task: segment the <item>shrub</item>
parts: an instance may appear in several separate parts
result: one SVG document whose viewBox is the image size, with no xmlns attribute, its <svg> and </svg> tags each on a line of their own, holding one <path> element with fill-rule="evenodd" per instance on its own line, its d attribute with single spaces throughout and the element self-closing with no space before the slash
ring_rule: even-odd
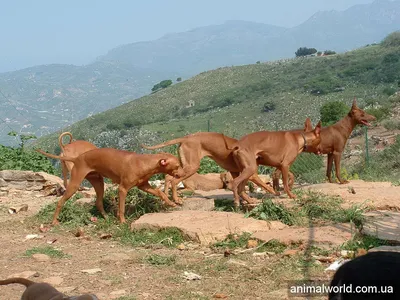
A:
<svg viewBox="0 0 400 300">
<path fill-rule="evenodd" d="M 331 50 L 326 50 L 325 52 L 324 50 L 324 55 L 332 55 L 336 54 L 336 52 Z"/>
<path fill-rule="evenodd" d="M 381 106 L 383 107 L 375 108 L 371 108 L 364 110 L 368 113 L 376 117 L 377 121 L 381 121 L 382 120 L 387 116 L 388 116 L 390 112 L 390 108 L 386 106 Z"/>
<path fill-rule="evenodd" d="M 385 87 L 382 91 L 383 94 L 389 96 L 390 96 L 394 95 L 397 91 L 397 89 L 392 87 Z"/>
<path fill-rule="evenodd" d="M 298 57 L 310 55 L 317 53 L 317 50 L 314 48 L 300 47 L 300 49 L 299 47 L 295 53 L 295 56 Z"/>
<path fill-rule="evenodd" d="M 321 106 L 320 111 L 321 119 L 323 126 L 327 126 L 331 125 L 335 123 L 341 119 L 348 113 L 349 109 L 347 105 L 340 101 L 329 101 L 331 102 L 327 102 Z"/>
<path fill-rule="evenodd" d="M 220 173 L 226 171 L 220 167 L 215 161 L 207 157 L 205 157 L 201 160 L 200 165 L 200 167 L 198 171 L 199 174 L 216 173 Z"/>
<path fill-rule="evenodd" d="M 308 91 L 312 94 L 317 95 L 324 95 L 333 92 L 338 91 L 337 88 L 340 87 L 339 81 L 332 75 L 327 73 L 315 77 L 311 79 L 306 83 L 305 88 Z"/>
<path fill-rule="evenodd" d="M 384 47 L 395 47 L 400 46 L 400 31 L 396 31 L 386 36 L 384 40 L 382 41 L 381 45 Z"/>
<path fill-rule="evenodd" d="M 264 103 L 263 107 L 262 112 L 267 112 L 274 111 L 276 107 L 276 104 L 275 103 L 271 101 L 268 101 Z"/>
<path fill-rule="evenodd" d="M 172 86 L 172 80 L 164 80 L 160 82 L 156 84 L 155 84 L 151 90 L 153 91 L 151 92 L 155 92 L 161 89 L 164 89 L 170 86 L 171 84 Z"/>
</svg>

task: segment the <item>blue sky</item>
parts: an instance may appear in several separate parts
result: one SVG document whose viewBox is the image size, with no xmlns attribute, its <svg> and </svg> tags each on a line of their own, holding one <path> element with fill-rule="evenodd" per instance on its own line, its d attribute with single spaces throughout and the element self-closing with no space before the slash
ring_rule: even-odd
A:
<svg viewBox="0 0 400 300">
<path fill-rule="evenodd" d="M 293 27 L 303 22 L 316 12 L 322 10 L 344 10 L 356 4 L 372 3 L 372 0 L 272 0 L 160 0 L 35 0 L 1 0 L 0 21 L 0 35 L 1 39 L 0 56 L 0 72 L 15 70 L 41 64 L 60 63 L 81 65 L 89 63 L 99 56 L 119 45 L 158 38 L 168 33 L 186 31 L 196 27 L 222 23 L 227 20 L 246 20 L 287 27 Z"/>
</svg>

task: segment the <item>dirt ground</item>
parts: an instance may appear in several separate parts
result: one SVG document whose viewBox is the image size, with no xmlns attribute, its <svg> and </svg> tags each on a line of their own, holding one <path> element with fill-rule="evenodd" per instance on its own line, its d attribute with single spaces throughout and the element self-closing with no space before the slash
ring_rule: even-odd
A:
<svg viewBox="0 0 400 300">
<path fill-rule="evenodd" d="M 224 257 L 223 251 L 217 251 L 209 247 L 191 242 L 184 243 L 184 250 L 156 245 L 135 248 L 121 244 L 113 239 L 102 239 L 98 236 L 90 236 L 78 238 L 72 232 L 62 228 L 55 228 L 45 233 L 39 232 L 39 225 L 28 221 L 29 217 L 37 213 L 40 208 L 53 201 L 56 197 L 42 197 L 39 192 L 19 192 L 7 197 L 0 197 L 0 234 L 1 238 L 0 257 L 0 278 L 6 278 L 20 274 L 33 280 L 50 282 L 59 290 L 69 295 L 76 295 L 88 292 L 95 293 L 101 300 L 110 299 L 130 300 L 137 299 L 211 299 L 215 298 L 240 299 L 297 299 L 288 296 L 287 287 L 290 280 L 300 280 L 306 278 L 319 279 L 328 281 L 333 274 L 323 271 L 331 263 L 316 261 L 311 264 L 302 244 L 291 252 L 280 254 L 269 253 L 257 254 L 250 250 L 244 251 Z M 351 183 L 357 194 L 351 194 L 341 185 L 319 185 L 314 188 L 329 193 L 338 193 L 350 202 L 359 202 L 371 198 L 382 207 L 387 202 L 388 206 L 398 206 L 395 200 L 400 191 L 399 187 L 394 188 L 385 183 L 374 184 L 359 181 Z M 25 256 L 25 252 L 35 247 L 48 245 L 60 250 L 68 257 L 44 259 Z M 18 285 L 0 286 L 0 300 L 19 300 L 24 288 Z M 170 264 L 151 264 L 146 257 L 157 255 L 175 258 Z M 7 208 L 21 204 L 29 204 L 28 211 L 10 215 Z M 184 271 L 193 272 L 201 276 L 201 280 L 187 280 L 183 278 Z M 39 239 L 25 239 L 28 234 L 39 234 Z M 90 269 L 100 269 L 92 275 L 81 271 Z M 382 192 L 375 192 L 375 188 Z"/>
</svg>

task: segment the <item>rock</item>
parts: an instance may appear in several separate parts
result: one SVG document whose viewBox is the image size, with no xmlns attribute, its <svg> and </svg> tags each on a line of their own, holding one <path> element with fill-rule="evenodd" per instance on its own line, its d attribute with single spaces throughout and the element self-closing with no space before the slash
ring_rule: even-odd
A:
<svg viewBox="0 0 400 300">
<path fill-rule="evenodd" d="M 228 264 L 239 265 L 239 266 L 248 267 L 246 263 L 246 262 L 238 260 L 233 259 L 229 259 L 227 262 Z"/>
<path fill-rule="evenodd" d="M 126 295 L 127 293 L 127 291 L 125 290 L 115 290 L 117 291 L 113 291 L 108 295 L 110 295 L 110 299 L 116 299 Z"/>
<path fill-rule="evenodd" d="M 258 242 L 257 240 L 249 239 L 247 242 L 247 248 L 256 248 L 258 246 Z"/>
<path fill-rule="evenodd" d="M 39 262 L 45 262 L 50 260 L 51 259 L 48 255 L 39 253 L 37 253 L 32 255 L 32 258 Z"/>
<path fill-rule="evenodd" d="M 296 255 L 299 251 L 298 249 L 287 249 L 283 252 L 283 256 L 290 256 L 288 257 Z"/>
<path fill-rule="evenodd" d="M 342 256 L 340 257 L 347 258 L 353 258 L 354 256 L 354 251 L 348 250 L 341 250 L 340 255 Z"/>
<path fill-rule="evenodd" d="M 383 251 L 396 252 L 400 252 L 400 246 L 378 246 L 380 247 L 376 247 L 368 250 L 368 252 L 374 252 Z"/>
<path fill-rule="evenodd" d="M 84 197 L 82 198 L 78 199 L 77 198 L 76 203 L 82 205 L 90 204 L 90 205 L 94 203 L 94 200 L 90 197 Z"/>
<path fill-rule="evenodd" d="M 57 276 L 55 277 L 50 277 L 43 279 L 43 282 L 45 282 L 52 285 L 56 286 L 61 284 L 63 282 L 63 278 Z"/>
<path fill-rule="evenodd" d="M 259 232 L 278 231 L 288 226 L 278 221 L 272 221 L 268 222 L 251 218 L 246 218 L 240 214 L 228 212 L 209 211 L 173 211 L 165 213 L 155 213 L 145 214 L 131 224 L 131 230 L 139 230 L 144 228 L 151 229 L 158 229 L 175 227 L 181 230 L 186 237 L 194 241 L 207 245 L 213 243 L 218 240 L 222 240 L 234 232 L 239 235 L 245 232 Z"/>
<path fill-rule="evenodd" d="M 28 211 L 28 205 L 26 204 L 22 204 L 24 205 L 20 205 L 15 207 L 10 207 L 9 209 L 9 213 L 12 214 L 16 214 L 21 211 Z"/>
<path fill-rule="evenodd" d="M 328 257 L 322 256 L 312 255 L 313 258 L 317 261 L 325 263 L 327 262 L 331 263 L 335 260 L 334 259 L 333 257 Z"/>
<path fill-rule="evenodd" d="M 95 274 L 103 271 L 99 268 L 95 268 L 93 269 L 89 269 L 81 270 L 81 272 L 88 274 Z"/>
<path fill-rule="evenodd" d="M 23 171 L 15 170 L 2 170 L 0 173 L 0 187 L 7 187 L 11 189 L 35 191 L 41 191 L 50 187 L 59 188 L 60 186 L 63 187 L 63 183 L 62 179 L 56 176 L 48 174 L 44 172 Z"/>
<path fill-rule="evenodd" d="M 178 245 L 177 248 L 177 249 L 181 250 L 181 251 L 186 249 L 185 245 L 182 243 Z"/>
<path fill-rule="evenodd" d="M 185 271 L 183 275 L 183 277 L 187 280 L 200 280 L 201 278 L 201 276 L 194 273 Z"/>
<path fill-rule="evenodd" d="M 376 237 L 376 238 L 393 242 L 398 243 L 400 242 L 400 213 L 391 211 L 373 211 L 366 214 L 367 219 L 364 224 L 361 232 L 364 234 Z"/>
<path fill-rule="evenodd" d="M 7 277 L 8 278 L 19 277 L 27 279 L 31 277 L 38 277 L 39 275 L 40 274 L 36 271 L 24 271 L 24 272 L 13 274 Z"/>
<path fill-rule="evenodd" d="M 220 293 L 218 293 L 214 295 L 213 298 L 224 299 L 228 298 L 228 296 L 224 294 Z"/>
<path fill-rule="evenodd" d="M 185 198 L 181 207 L 181 210 L 188 210 L 207 211 L 213 211 L 215 208 L 214 199 L 203 198 L 195 197 L 188 197 L 190 198 Z"/>
<path fill-rule="evenodd" d="M 25 238 L 26 240 L 35 239 L 40 239 L 44 238 L 44 236 L 36 234 L 29 234 L 28 235 L 27 234 Z"/>
<path fill-rule="evenodd" d="M 278 230 L 260 231 L 256 232 L 251 236 L 254 238 L 262 241 L 267 242 L 271 240 L 277 240 L 283 243 L 288 244 L 295 242 L 308 242 L 312 235 L 314 245 L 315 244 L 323 244 L 339 246 L 352 238 L 352 232 L 350 224 L 339 224 L 327 226 L 315 227 L 310 228 L 294 227 L 286 227 Z"/>
</svg>

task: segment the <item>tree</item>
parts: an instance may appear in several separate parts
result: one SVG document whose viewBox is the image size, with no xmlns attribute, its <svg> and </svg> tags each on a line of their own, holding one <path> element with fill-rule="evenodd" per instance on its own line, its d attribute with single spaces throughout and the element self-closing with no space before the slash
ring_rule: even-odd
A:
<svg viewBox="0 0 400 300">
<path fill-rule="evenodd" d="M 298 57 L 310 55 L 317 53 L 317 50 L 314 48 L 300 47 L 295 53 L 296 57 Z"/>
<path fill-rule="evenodd" d="M 337 53 L 336 52 L 331 50 L 325 50 L 324 53 L 325 56 L 329 55 L 333 55 Z"/>
<path fill-rule="evenodd" d="M 327 126 L 331 125 L 335 123 L 341 119 L 349 112 L 349 108 L 347 105 L 340 101 L 330 101 L 321 106 L 320 111 L 321 118 L 322 124 L 323 126 Z"/>
<path fill-rule="evenodd" d="M 164 89 L 170 86 L 171 84 L 172 86 L 172 80 L 164 80 L 160 82 L 153 86 L 152 91 L 155 92 L 161 89 Z"/>
<path fill-rule="evenodd" d="M 275 110 L 276 106 L 276 104 L 274 102 L 268 101 L 265 103 L 264 104 L 262 111 L 265 112 L 269 112 Z"/>
<path fill-rule="evenodd" d="M 381 42 L 382 46 L 387 47 L 393 47 L 400 46 L 400 31 L 396 31 L 386 36 L 384 40 Z"/>
<path fill-rule="evenodd" d="M 181 82 L 182 80 L 181 76 L 180 78 L 179 76 L 176 80 L 177 82 Z"/>
</svg>

